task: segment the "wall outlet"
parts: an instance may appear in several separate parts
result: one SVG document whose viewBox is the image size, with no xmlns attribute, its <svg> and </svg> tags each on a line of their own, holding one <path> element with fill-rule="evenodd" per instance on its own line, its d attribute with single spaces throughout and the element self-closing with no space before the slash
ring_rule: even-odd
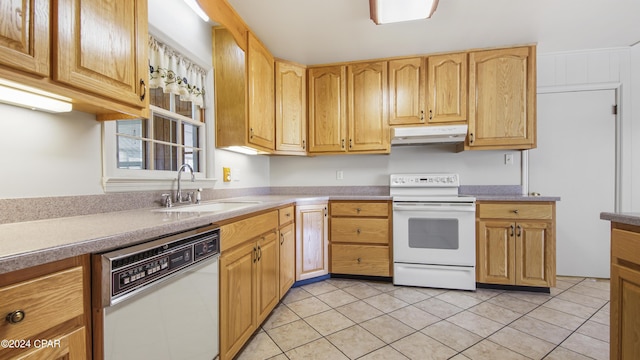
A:
<svg viewBox="0 0 640 360">
<path fill-rule="evenodd" d="M 231 169 L 227 167 L 223 167 L 223 182 L 231 182 Z"/>
<path fill-rule="evenodd" d="M 513 154 L 505 154 L 505 160 L 504 160 L 506 165 L 513 165 L 514 161 L 513 156 Z"/>
<path fill-rule="evenodd" d="M 337 172 L 336 170 L 336 179 L 339 180 L 343 180 L 344 178 L 344 174 L 342 170 L 338 170 Z"/>
</svg>

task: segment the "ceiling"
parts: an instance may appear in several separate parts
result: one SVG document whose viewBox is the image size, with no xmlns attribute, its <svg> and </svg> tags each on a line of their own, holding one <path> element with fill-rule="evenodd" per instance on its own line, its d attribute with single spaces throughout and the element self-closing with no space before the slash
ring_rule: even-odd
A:
<svg viewBox="0 0 640 360">
<path fill-rule="evenodd" d="M 307 65 L 471 49 L 537 43 L 539 53 L 629 46 L 640 41 L 640 1 L 633 0 L 441 0 L 432 18 L 396 24 L 376 25 L 369 19 L 369 0 L 228 0 L 252 30 L 276 57 L 298 62 Z"/>
</svg>

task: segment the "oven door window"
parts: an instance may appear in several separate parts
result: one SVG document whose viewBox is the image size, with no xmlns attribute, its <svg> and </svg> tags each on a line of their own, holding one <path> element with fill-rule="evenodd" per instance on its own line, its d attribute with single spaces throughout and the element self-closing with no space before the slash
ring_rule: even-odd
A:
<svg viewBox="0 0 640 360">
<path fill-rule="evenodd" d="M 459 228 L 458 219 L 417 218 L 410 218 L 408 221 L 408 236 L 410 248 L 456 250 L 459 248 Z"/>
</svg>

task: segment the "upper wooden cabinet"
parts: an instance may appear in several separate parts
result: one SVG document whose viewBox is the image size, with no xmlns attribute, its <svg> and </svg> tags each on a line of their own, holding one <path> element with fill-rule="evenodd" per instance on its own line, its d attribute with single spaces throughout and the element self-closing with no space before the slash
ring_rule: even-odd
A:
<svg viewBox="0 0 640 360">
<path fill-rule="evenodd" d="M 385 153 L 389 152 L 388 110 L 387 101 L 387 62 L 377 62 L 352 64 L 345 66 L 334 66 L 313 68 L 309 69 L 308 78 L 309 113 L 309 153 L 337 153 L 352 152 Z"/>
<path fill-rule="evenodd" d="M 397 125 L 426 124 L 425 109 L 425 102 L 426 98 L 425 89 L 425 79 L 424 58 L 414 58 L 394 60 L 390 60 L 388 64 L 389 78 L 389 125 Z"/>
<path fill-rule="evenodd" d="M 428 111 L 427 118 L 427 124 L 456 123 L 465 123 L 467 120 L 467 53 L 457 53 L 455 54 L 450 54 L 431 56 L 427 58 L 427 81 L 428 83 L 427 90 L 428 97 L 427 106 Z"/>
<path fill-rule="evenodd" d="M 0 49 L 0 77 L 5 79 L 73 99 L 74 109 L 99 114 L 119 112 L 139 117 L 148 115 L 148 99 L 146 95 L 149 75 L 147 56 L 147 0 L 107 3 L 96 0 L 62 0 L 56 1 L 6 1 L 1 4 Z"/>
<path fill-rule="evenodd" d="M 306 67 L 292 63 L 280 61 L 276 61 L 275 66 L 275 105 L 276 153 L 283 154 L 306 155 L 306 149 L 307 123 L 306 118 L 307 114 L 306 109 Z"/>
<path fill-rule="evenodd" d="M 3 1 L 0 5 L 0 50 L 0 64 L 47 78 L 50 73 L 50 4 L 49 0 L 38 0 L 36 5 L 36 0 L 28 1 Z"/>
<path fill-rule="evenodd" d="M 224 28 L 213 28 L 213 54 L 215 98 L 216 147 L 243 146 L 269 153 L 275 149 L 274 112 L 274 60 L 268 50 L 249 32 L 245 51 L 236 41 L 231 32 Z"/>
<path fill-rule="evenodd" d="M 465 149 L 479 149 L 530 149 L 536 147 L 536 51 L 534 46 L 494 50 L 480 51 L 469 53 L 469 133 Z"/>
</svg>

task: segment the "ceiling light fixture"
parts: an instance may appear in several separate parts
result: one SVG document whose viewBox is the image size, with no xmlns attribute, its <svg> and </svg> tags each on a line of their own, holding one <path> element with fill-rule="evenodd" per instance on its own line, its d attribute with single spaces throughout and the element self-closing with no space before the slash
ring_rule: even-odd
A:
<svg viewBox="0 0 640 360">
<path fill-rule="evenodd" d="M 0 102 L 12 105 L 28 108 L 33 110 L 37 110 L 55 113 L 64 112 L 70 112 L 72 109 L 71 99 L 37 89 L 26 86 L 6 80 L 0 78 Z"/>
<path fill-rule="evenodd" d="M 207 22 L 209 21 L 209 17 L 207 15 L 202 9 L 196 0 L 184 0 L 187 5 L 200 17 L 204 20 L 203 21 Z"/>
<path fill-rule="evenodd" d="M 370 17 L 372 21 L 378 25 L 397 22 L 416 20 L 430 18 L 435 11 L 438 4 L 438 0 L 369 0 L 370 8 Z"/>
</svg>

